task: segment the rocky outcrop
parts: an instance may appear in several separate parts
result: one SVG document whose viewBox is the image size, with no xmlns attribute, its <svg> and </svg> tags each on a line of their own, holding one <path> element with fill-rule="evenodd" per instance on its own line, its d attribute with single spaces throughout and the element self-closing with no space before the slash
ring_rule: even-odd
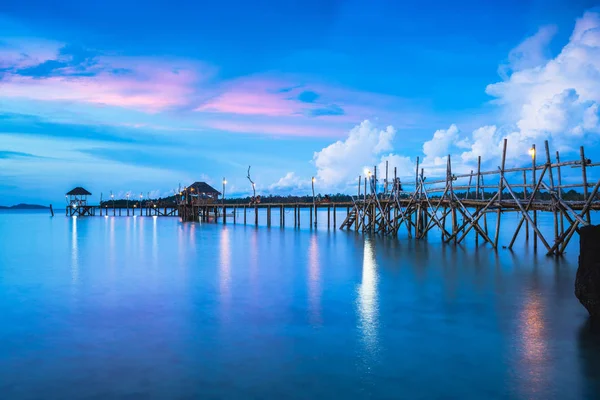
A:
<svg viewBox="0 0 600 400">
<path fill-rule="evenodd" d="M 580 228 L 580 247 L 579 264 L 576 276 L 575 285 L 575 294 L 581 303 L 588 311 L 591 317 L 595 319 L 600 319 L 600 225 L 596 226 L 588 226 Z"/>
</svg>

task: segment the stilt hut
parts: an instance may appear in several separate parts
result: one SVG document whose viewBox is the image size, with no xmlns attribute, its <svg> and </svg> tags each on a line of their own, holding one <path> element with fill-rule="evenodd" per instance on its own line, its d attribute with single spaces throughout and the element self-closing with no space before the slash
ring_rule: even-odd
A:
<svg viewBox="0 0 600 400">
<path fill-rule="evenodd" d="M 215 202 L 219 197 L 222 194 L 205 182 L 195 182 L 184 189 L 183 196 L 183 201 L 187 204 L 195 205 L 200 204 L 209 204 Z"/>
<path fill-rule="evenodd" d="M 66 213 L 69 216 L 79 216 L 92 215 L 93 207 L 89 206 L 87 201 L 88 197 L 92 195 L 90 192 L 82 187 L 77 187 L 66 193 L 67 202 Z"/>
</svg>

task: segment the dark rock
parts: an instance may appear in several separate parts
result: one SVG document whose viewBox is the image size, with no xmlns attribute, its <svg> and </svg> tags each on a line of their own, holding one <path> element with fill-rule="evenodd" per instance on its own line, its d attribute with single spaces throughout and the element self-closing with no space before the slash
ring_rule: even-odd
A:
<svg viewBox="0 0 600 400">
<path fill-rule="evenodd" d="M 588 226 L 580 228 L 580 247 L 579 264 L 576 276 L 575 285 L 575 295 L 587 310 L 592 318 L 600 318 L 600 225 L 597 226 Z"/>
</svg>

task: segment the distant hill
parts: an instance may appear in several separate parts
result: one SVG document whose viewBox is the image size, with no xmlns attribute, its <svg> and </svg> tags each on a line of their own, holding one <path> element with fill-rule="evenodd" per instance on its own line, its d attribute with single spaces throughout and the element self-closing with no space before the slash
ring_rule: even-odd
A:
<svg viewBox="0 0 600 400">
<path fill-rule="evenodd" d="M 49 207 L 40 205 L 28 204 L 16 204 L 18 205 L 8 206 L 0 206 L 0 210 L 36 210 L 49 209 Z"/>
</svg>

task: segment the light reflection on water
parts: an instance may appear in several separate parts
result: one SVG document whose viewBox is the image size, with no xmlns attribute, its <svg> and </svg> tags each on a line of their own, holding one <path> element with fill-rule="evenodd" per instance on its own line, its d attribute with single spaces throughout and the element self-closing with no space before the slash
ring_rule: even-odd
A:
<svg viewBox="0 0 600 400">
<path fill-rule="evenodd" d="M 377 344 L 378 316 L 377 291 L 377 265 L 375 257 L 374 246 L 371 238 L 364 239 L 364 247 L 361 283 L 358 290 L 358 296 L 357 300 L 360 319 L 360 326 L 362 333 L 362 339 L 370 357 L 376 357 L 378 348 Z"/>
<path fill-rule="evenodd" d="M 182 224 L 174 218 L 48 218 L 36 214 L 0 215 L 0 338 L 0 392 L 3 398 L 43 398 L 50 392 L 61 398 L 101 397 L 332 398 L 513 398 L 544 399 L 597 398 L 600 343 L 585 327 L 586 312 L 572 295 L 577 256 L 572 250 L 562 261 L 535 254 L 523 247 L 495 252 L 486 247 L 441 245 L 437 234 L 426 241 L 397 240 L 337 231 L 286 230 L 211 224 Z"/>
<path fill-rule="evenodd" d="M 77 283 L 79 272 L 79 263 L 77 231 L 77 216 L 73 216 L 71 226 L 71 278 L 73 283 Z"/>
<path fill-rule="evenodd" d="M 521 331 L 520 336 L 522 349 L 519 351 L 523 359 L 519 362 L 524 368 L 520 371 L 528 378 L 522 381 L 528 384 L 521 388 L 524 397 L 528 398 L 542 391 L 543 387 L 548 384 L 547 367 L 545 364 L 549 357 L 547 345 L 548 339 L 545 334 L 545 319 L 543 315 L 543 305 L 539 295 L 534 291 L 530 290 L 525 294 L 524 303 L 524 307 L 520 315 L 519 324 Z"/>
<path fill-rule="evenodd" d="M 308 282 L 309 298 L 310 320 L 313 325 L 321 325 L 321 313 L 320 308 L 321 296 L 320 273 L 319 251 L 318 244 L 318 240 L 316 235 L 312 235 L 309 241 L 309 267 Z"/>
</svg>

